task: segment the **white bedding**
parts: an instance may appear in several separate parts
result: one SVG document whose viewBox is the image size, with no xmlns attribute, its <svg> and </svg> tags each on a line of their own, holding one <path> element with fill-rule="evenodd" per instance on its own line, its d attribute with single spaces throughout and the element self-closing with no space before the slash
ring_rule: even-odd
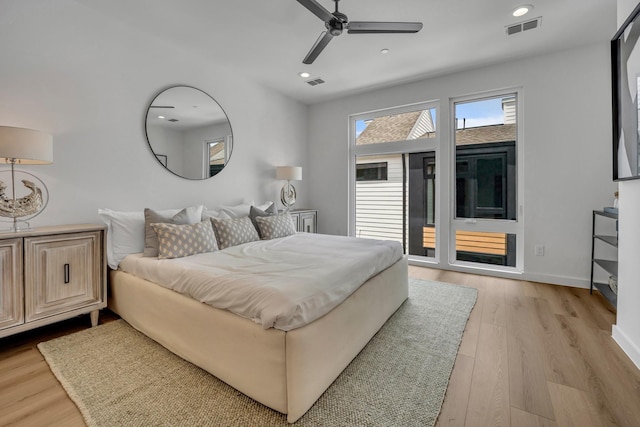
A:
<svg viewBox="0 0 640 427">
<path fill-rule="evenodd" d="M 248 243 L 219 251 L 175 259 L 161 260 L 136 254 L 127 256 L 120 264 L 120 269 L 218 308 L 225 309 L 259 323 L 266 329 L 272 327 L 285 331 L 303 326 L 326 314 L 343 301 L 363 283 L 402 258 L 402 246 L 396 242 L 306 233 L 300 233 L 282 238 Z"/>
</svg>

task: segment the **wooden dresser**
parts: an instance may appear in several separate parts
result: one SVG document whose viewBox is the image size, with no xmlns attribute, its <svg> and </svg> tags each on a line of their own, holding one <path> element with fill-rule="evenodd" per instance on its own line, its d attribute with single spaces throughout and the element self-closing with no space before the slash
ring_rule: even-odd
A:
<svg viewBox="0 0 640 427">
<path fill-rule="evenodd" d="M 91 313 L 91 326 L 97 325 L 99 310 L 107 305 L 106 282 L 105 227 L 101 225 L 82 224 L 40 228 L 15 232 L 10 231 L 0 232 L 0 338 L 6 336 L 83 314 Z"/>
</svg>

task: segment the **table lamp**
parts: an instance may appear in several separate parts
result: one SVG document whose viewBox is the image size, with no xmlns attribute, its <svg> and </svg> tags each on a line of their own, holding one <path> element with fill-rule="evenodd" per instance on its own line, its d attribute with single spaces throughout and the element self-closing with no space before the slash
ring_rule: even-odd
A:
<svg viewBox="0 0 640 427">
<path fill-rule="evenodd" d="M 285 206 L 287 213 L 295 203 L 296 199 L 296 192 L 295 188 L 291 183 L 291 181 L 302 180 L 302 167 L 298 166 L 278 166 L 276 169 L 276 178 L 279 180 L 286 180 L 287 184 L 282 187 L 281 192 L 281 202 Z"/>
<path fill-rule="evenodd" d="M 11 164 L 11 196 L 6 195 L 7 184 L 0 180 L 0 217 L 13 218 L 13 231 L 19 231 L 18 218 L 36 214 L 43 210 L 45 205 L 42 190 L 33 181 L 22 179 L 22 184 L 31 192 L 23 197 L 16 197 L 15 164 L 49 164 L 53 162 L 52 136 L 35 130 L 14 127 L 0 126 L 0 163 Z"/>
</svg>

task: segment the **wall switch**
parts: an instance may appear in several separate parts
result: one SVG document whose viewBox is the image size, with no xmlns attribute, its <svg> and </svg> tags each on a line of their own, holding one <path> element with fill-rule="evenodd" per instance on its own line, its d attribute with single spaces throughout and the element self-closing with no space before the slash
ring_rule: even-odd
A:
<svg viewBox="0 0 640 427">
<path fill-rule="evenodd" d="M 535 253 L 535 256 L 544 256 L 544 249 L 545 251 L 544 245 L 535 245 L 534 249 Z"/>
</svg>

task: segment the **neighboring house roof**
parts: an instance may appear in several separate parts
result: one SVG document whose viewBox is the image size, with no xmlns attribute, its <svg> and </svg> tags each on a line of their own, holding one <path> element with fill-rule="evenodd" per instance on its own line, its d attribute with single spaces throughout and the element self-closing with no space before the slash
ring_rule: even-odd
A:
<svg viewBox="0 0 640 427">
<path fill-rule="evenodd" d="M 416 129 L 427 130 L 429 126 L 423 127 L 431 121 L 425 119 L 425 115 L 423 111 L 405 113 L 373 118 L 356 140 L 356 145 L 408 140 L 433 137 L 435 132 L 428 132 L 416 137 Z M 456 130 L 456 145 L 462 145 L 484 143 L 512 141 L 516 141 L 516 123 L 483 126 Z"/>
<path fill-rule="evenodd" d="M 379 117 L 372 120 L 358 137 L 356 141 L 357 145 L 406 140 L 414 126 L 422 111 L 415 111 L 415 112 Z"/>
<path fill-rule="evenodd" d="M 210 164 L 224 164 L 225 159 L 225 155 L 224 151 L 225 145 L 224 143 L 218 143 L 209 147 L 210 160 Z"/>
<path fill-rule="evenodd" d="M 460 129 L 456 130 L 456 145 L 462 145 L 482 143 L 513 141 L 516 141 L 516 124 L 497 124 L 472 128 Z"/>
</svg>

